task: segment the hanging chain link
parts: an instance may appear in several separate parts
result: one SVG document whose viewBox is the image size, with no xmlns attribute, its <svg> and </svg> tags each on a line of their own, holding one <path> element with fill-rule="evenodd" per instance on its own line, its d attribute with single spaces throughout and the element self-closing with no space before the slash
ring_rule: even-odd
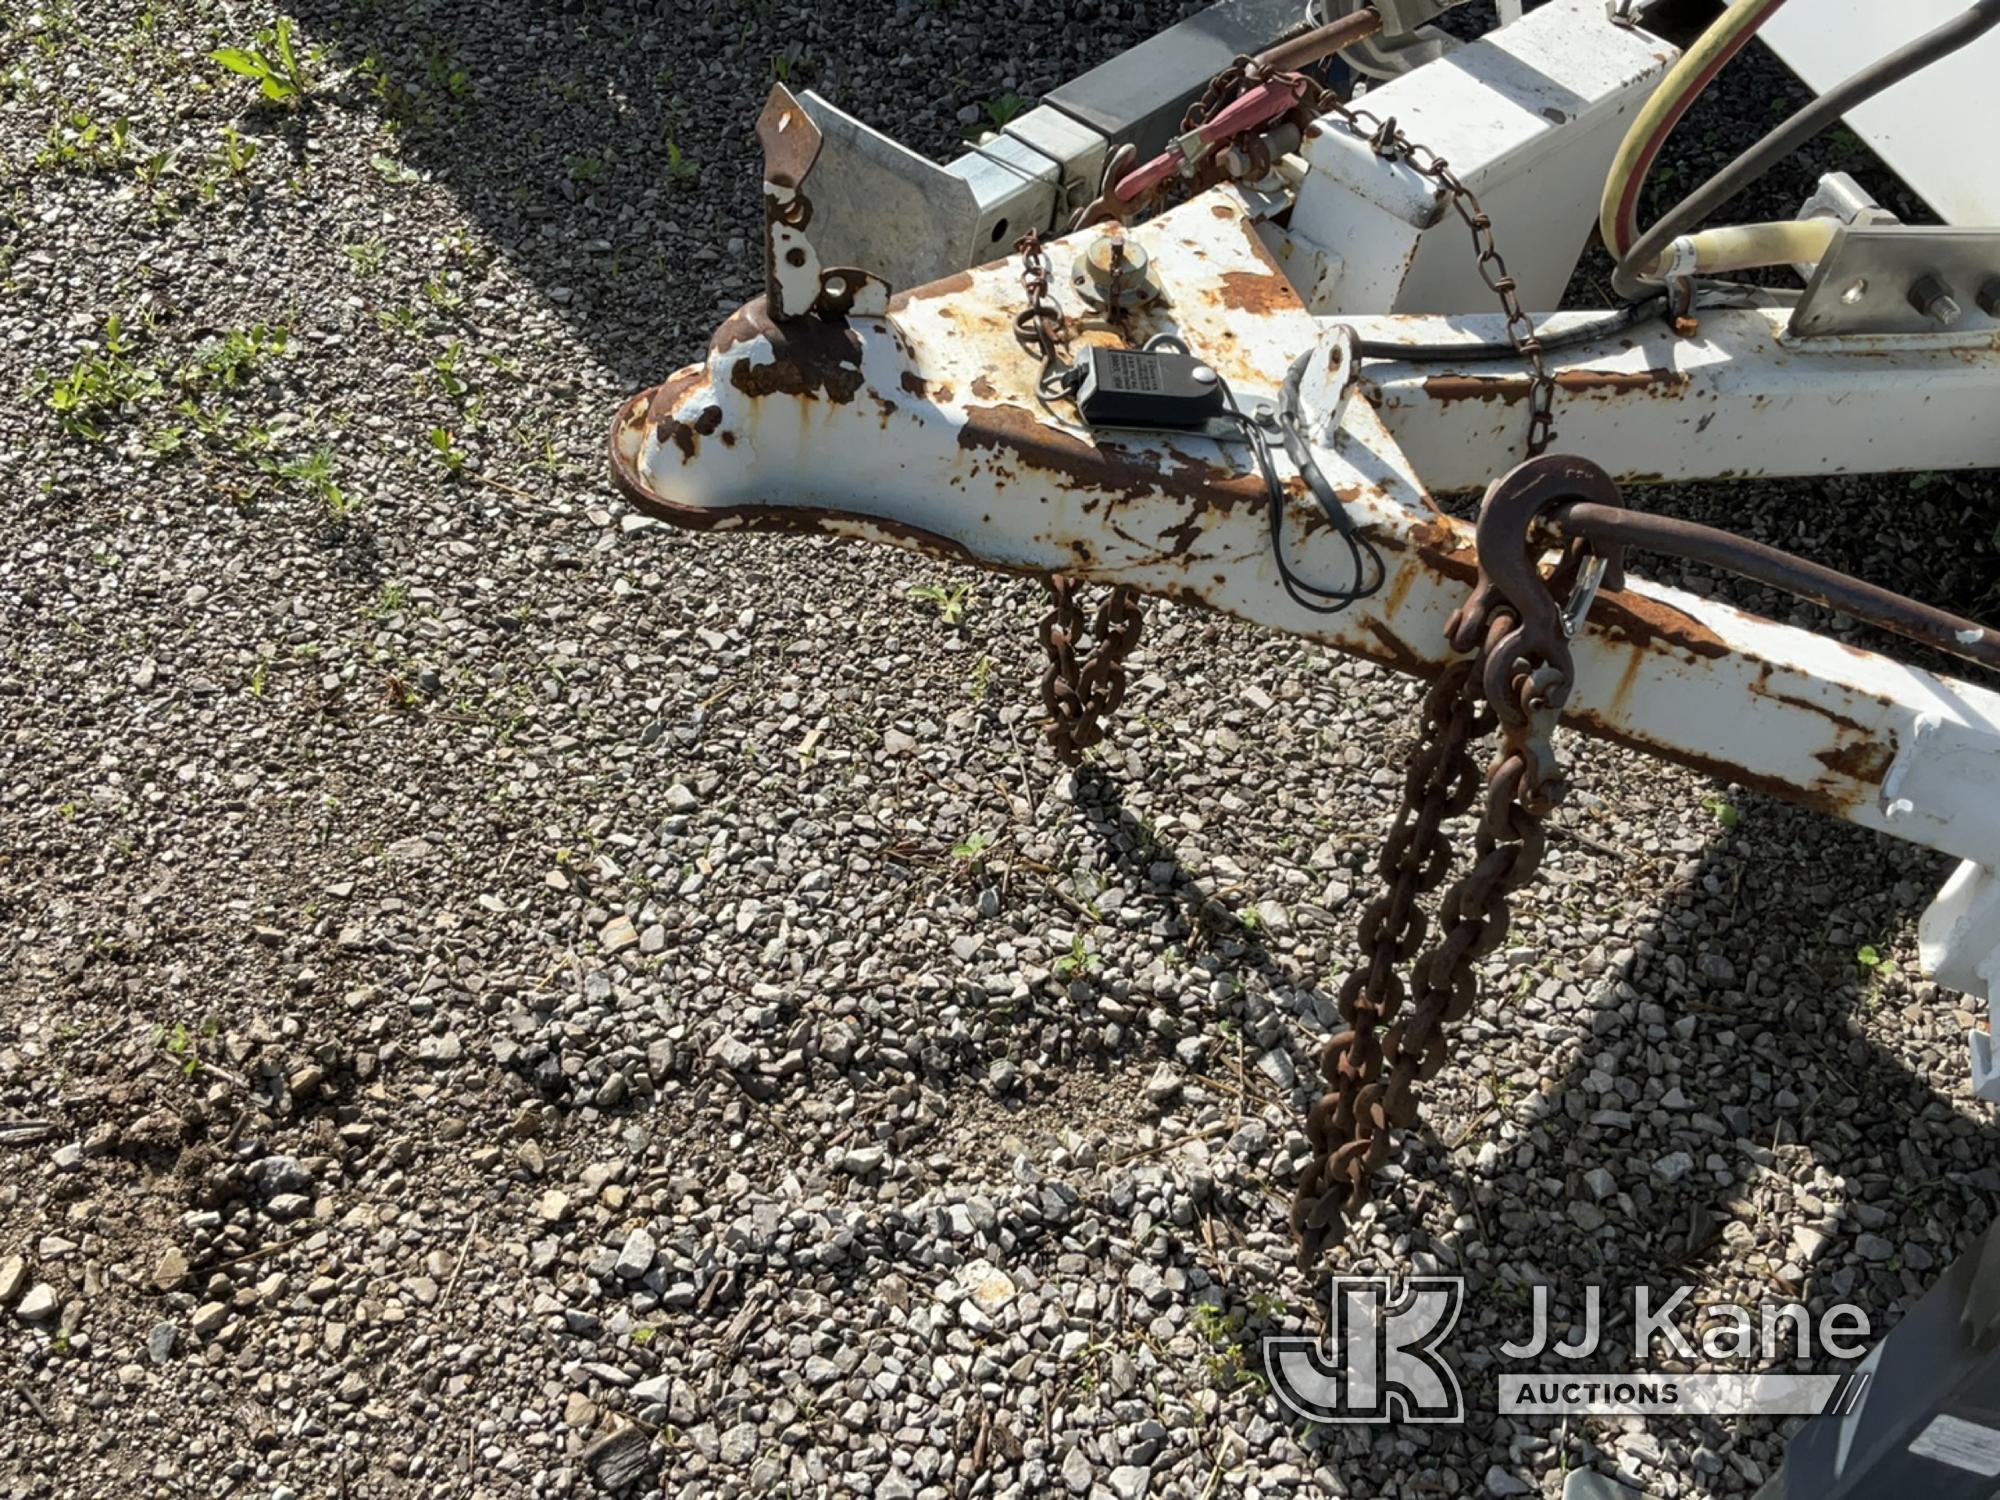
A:
<svg viewBox="0 0 2000 1500">
<path fill-rule="evenodd" d="M 1080 764 L 1085 752 L 1107 738 L 1109 720 L 1124 698 L 1128 680 L 1126 663 L 1143 632 L 1143 604 L 1135 590 L 1122 586 L 1111 589 L 1092 617 L 1078 600 L 1079 583 L 1060 574 L 1048 577 L 1051 605 L 1038 630 L 1049 663 L 1041 680 L 1049 741 L 1066 764 Z M 1052 269 L 1039 232 L 1031 230 L 1017 244 L 1028 303 L 1014 322 L 1018 339 L 1042 362 L 1037 390 L 1048 400 L 1053 380 L 1066 368 L 1072 326 L 1051 291 Z"/>
<path fill-rule="evenodd" d="M 1073 329 L 1066 313 L 1050 289 L 1053 276 L 1052 267 L 1039 230 L 1031 229 L 1017 241 L 1015 249 L 1023 260 L 1022 279 L 1028 302 L 1014 322 L 1017 339 L 1041 362 L 1036 390 L 1044 401 L 1049 399 L 1051 380 L 1067 367 L 1067 355 Z"/>
<path fill-rule="evenodd" d="M 1324 1044 L 1319 1060 L 1327 1091 L 1308 1113 L 1306 1132 L 1314 1155 L 1297 1188 L 1292 1217 L 1303 1263 L 1312 1264 L 1368 1200 L 1372 1175 L 1388 1160 L 1392 1129 L 1415 1125 L 1418 1084 L 1436 1075 L 1448 1059 L 1448 1028 L 1469 1014 L 1477 995 L 1476 961 L 1498 948 L 1511 924 L 1509 896 L 1532 880 L 1546 850 L 1542 818 L 1559 787 L 1549 741 L 1555 710 L 1567 692 L 1567 651 L 1541 630 L 1523 629 L 1521 600 L 1575 583 L 1584 559 L 1574 555 L 1547 585 L 1530 564 L 1497 590 L 1486 576 L 1487 549 L 1481 537 L 1482 584 L 1449 625 L 1450 643 L 1461 655 L 1426 693 L 1397 813 L 1375 867 L 1383 889 L 1363 910 L 1358 936 L 1365 963 L 1344 980 L 1338 1001 L 1345 1027 Z M 1500 303 L 1509 338 L 1529 373 L 1527 452 L 1531 467 L 1553 444 L 1555 381 L 1483 205 L 1437 152 L 1411 140 L 1393 120 L 1350 106 L 1329 88 L 1313 83 L 1304 98 L 1312 114 L 1339 118 L 1387 161 L 1399 161 L 1438 186 L 1470 233 L 1478 274 Z M 1433 943 L 1420 899 L 1444 883 L 1454 858 L 1444 823 L 1471 810 L 1482 802 L 1473 838 L 1473 863 L 1444 896 Z M 1238 59 L 1187 113 L 1182 131 L 1193 129 L 1264 75 L 1253 59 Z M 1482 786 L 1471 749 L 1498 724 L 1503 743 Z M 1519 470 L 1493 488 L 1531 486 Z M 1401 973 L 1414 960 L 1407 989 Z"/>
<path fill-rule="evenodd" d="M 1522 306 L 1515 282 L 1498 247 L 1493 225 L 1478 199 L 1450 169 L 1448 162 L 1431 149 L 1410 140 L 1392 117 L 1382 120 L 1364 109 L 1353 109 L 1328 92 L 1322 102 L 1325 112 L 1332 113 L 1369 140 L 1377 154 L 1387 160 L 1405 162 L 1413 170 L 1436 183 L 1448 196 L 1453 208 L 1470 231 L 1478 272 L 1499 302 L 1505 316 L 1507 334 L 1530 373 L 1527 453 L 1531 459 L 1548 451 L 1556 436 L 1553 413 L 1556 382 L 1548 369 L 1535 323 Z"/>
<path fill-rule="evenodd" d="M 1368 1200 L 1372 1175 L 1388 1160 L 1391 1127 L 1407 1129 L 1417 1121 L 1416 1085 L 1435 1076 L 1448 1060 L 1448 1028 L 1468 1016 L 1477 996 L 1477 961 L 1498 949 L 1511 925 L 1510 896 L 1534 878 L 1546 849 L 1544 817 L 1565 791 L 1550 741 L 1574 673 L 1568 643 L 1605 576 L 1616 576 L 1621 559 L 1573 545 L 1545 581 L 1528 540 L 1535 518 L 1563 499 L 1584 496 L 1615 505 L 1618 491 L 1602 470 L 1581 460 L 1550 456 L 1530 460 L 1488 488 L 1477 534 L 1480 574 L 1472 596 L 1449 620 L 1446 639 L 1459 656 L 1442 674 L 1425 699 L 1418 736 L 1407 763 L 1402 801 L 1375 868 L 1384 890 L 1365 907 L 1357 935 L 1367 962 L 1345 979 L 1338 1000 L 1344 1027 L 1325 1042 L 1318 1059 L 1327 1090 L 1307 1114 L 1306 1131 L 1313 1157 L 1297 1188 L 1291 1216 L 1303 1263 L 1310 1266 Z M 1442 825 L 1479 804 L 1471 867 L 1445 893 L 1431 946 L 1419 898 L 1443 882 L 1454 853 Z M 1469 747 L 1497 726 L 1501 744 L 1481 786 Z M 1407 991 L 1399 971 L 1415 955 Z"/>
<path fill-rule="evenodd" d="M 1482 786 L 1469 749 L 1502 719 L 1481 685 L 1497 648 L 1520 627 L 1519 617 L 1505 604 L 1485 610 L 1474 603 L 1454 616 L 1449 633 L 1456 644 L 1470 634 L 1483 640 L 1479 651 L 1452 664 L 1427 694 L 1418 740 L 1407 763 L 1403 800 L 1376 867 L 1385 889 L 1365 908 L 1358 933 L 1368 963 L 1347 976 L 1338 999 L 1344 1027 L 1322 1046 L 1319 1063 L 1327 1091 L 1308 1113 L 1306 1131 L 1314 1158 L 1298 1185 L 1292 1216 L 1303 1264 L 1311 1265 L 1369 1199 L 1371 1177 L 1388 1159 L 1392 1128 L 1407 1129 L 1417 1123 L 1417 1084 L 1436 1076 L 1449 1057 L 1448 1028 L 1468 1016 L 1477 997 L 1476 963 L 1501 945 L 1512 922 L 1508 896 L 1532 880 L 1544 855 L 1548 781 L 1554 767 L 1530 750 L 1526 730 L 1510 724 Z M 1417 899 L 1441 883 L 1454 854 L 1442 823 L 1482 803 L 1473 839 L 1473 864 L 1450 888 L 1441 903 L 1436 939 L 1424 949 L 1427 925 Z M 1547 665 L 1530 657 L 1509 665 L 1510 692 L 1525 695 Z M 1418 950 L 1407 991 L 1398 971 Z"/>
<path fill-rule="evenodd" d="M 1416 1084 L 1437 1075 L 1449 1057 L 1446 1027 L 1465 1019 L 1477 997 L 1476 962 L 1501 945 L 1512 922 L 1508 896 L 1532 880 L 1546 851 L 1542 818 L 1555 785 L 1553 756 L 1546 750 L 1548 715 L 1505 712 L 1551 684 L 1550 663 L 1531 654 L 1504 663 L 1499 674 L 1516 704 L 1487 703 L 1497 649 L 1520 629 L 1519 613 L 1482 587 L 1447 627 L 1452 646 L 1475 651 L 1448 668 L 1428 694 L 1406 777 L 1403 801 L 1376 867 L 1385 889 L 1364 911 L 1358 937 L 1369 962 L 1346 979 L 1338 1001 L 1345 1028 L 1323 1045 L 1319 1065 L 1328 1090 L 1308 1113 L 1306 1132 L 1314 1156 L 1297 1189 L 1292 1217 L 1302 1263 L 1311 1266 L 1368 1200 L 1372 1175 L 1388 1159 L 1391 1127 L 1408 1129 L 1417 1119 Z M 1532 463 L 1553 444 L 1555 382 L 1484 209 L 1442 157 L 1409 139 L 1394 122 L 1348 106 L 1329 93 L 1316 102 L 1369 140 L 1384 159 L 1400 160 L 1441 187 L 1471 234 L 1479 275 L 1502 305 L 1508 336 L 1530 373 L 1527 451 Z M 1453 853 L 1441 830 L 1444 820 L 1469 810 L 1479 791 L 1469 747 L 1499 719 L 1507 721 L 1501 749 L 1486 778 L 1484 804 L 1474 836 L 1473 865 L 1448 891 L 1441 906 L 1439 939 L 1417 957 L 1407 992 L 1398 971 L 1423 945 L 1427 927 L 1417 899 L 1442 883 Z"/>
<path fill-rule="evenodd" d="M 1078 583 L 1061 575 L 1050 576 L 1051 607 L 1040 624 L 1040 638 L 1050 662 L 1042 678 L 1042 695 L 1048 718 L 1045 732 L 1060 758 L 1069 765 L 1080 764 L 1085 752 L 1107 738 L 1109 720 L 1123 701 L 1128 681 L 1126 662 L 1142 635 L 1144 617 L 1139 595 L 1131 587 L 1112 587 L 1092 618 L 1077 601 Z"/>
<path fill-rule="evenodd" d="M 1396 1022 L 1407 996 L 1402 971 L 1423 949 L 1429 923 L 1418 899 L 1440 885 L 1450 869 L 1454 852 L 1442 825 L 1469 810 L 1478 795 L 1478 773 L 1469 747 L 1492 727 L 1492 718 L 1479 699 L 1477 665 L 1469 659 L 1453 663 L 1428 691 L 1422 706 L 1418 739 L 1406 762 L 1402 801 L 1374 867 L 1384 889 L 1364 909 L 1358 932 L 1365 965 L 1348 974 L 1338 998 L 1345 1029 L 1325 1042 L 1318 1061 L 1328 1090 L 1308 1113 L 1305 1129 L 1314 1157 L 1298 1185 L 1291 1217 L 1303 1257 L 1309 1264 L 1367 1200 L 1369 1177 L 1388 1159 L 1390 1125 L 1412 1123 L 1391 1116 L 1381 1027 Z M 1411 1097 L 1406 1081 L 1395 1097 L 1406 1105 Z"/>
</svg>

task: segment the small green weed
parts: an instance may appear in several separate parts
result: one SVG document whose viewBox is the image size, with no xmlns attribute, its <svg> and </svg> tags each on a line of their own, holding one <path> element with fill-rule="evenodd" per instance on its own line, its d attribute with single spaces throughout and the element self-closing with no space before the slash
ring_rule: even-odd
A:
<svg viewBox="0 0 2000 1500">
<path fill-rule="evenodd" d="M 201 1062 L 194 1036 L 184 1022 L 176 1022 L 170 1031 L 163 1027 L 156 1037 L 156 1044 L 179 1061 L 183 1075 L 192 1079 L 201 1069 Z"/>
<path fill-rule="evenodd" d="M 469 459 L 467 451 L 457 444 L 451 432 L 441 426 L 431 429 L 429 439 L 433 456 L 453 478 L 461 473 Z"/>
<path fill-rule="evenodd" d="M 671 183 L 678 185 L 689 184 L 699 177 L 700 170 L 698 163 L 690 157 L 672 139 L 665 142 L 667 171 Z"/>
<path fill-rule="evenodd" d="M 409 185 L 421 181 L 421 173 L 385 153 L 378 153 L 370 157 L 370 166 L 389 183 L 397 185 Z"/>
<path fill-rule="evenodd" d="M 371 278 L 382 269 L 387 260 L 387 248 L 379 237 L 372 237 L 366 240 L 345 244 L 342 248 L 358 275 Z"/>
<path fill-rule="evenodd" d="M 1057 958 L 1052 967 L 1056 976 L 1067 979 L 1095 972 L 1101 967 L 1102 958 L 1088 947 L 1083 934 L 1079 932 L 1074 935 L 1069 952 Z"/>
<path fill-rule="evenodd" d="M 156 369 L 131 360 L 132 345 L 119 317 L 113 315 L 104 323 L 98 348 L 77 361 L 68 376 L 53 378 L 44 375 L 39 383 L 48 407 L 55 412 L 66 432 L 94 442 L 104 437 L 104 424 L 132 405 L 165 394 Z"/>
<path fill-rule="evenodd" d="M 377 317 L 380 324 L 387 331 L 403 334 L 414 338 L 422 336 L 426 329 L 426 322 L 413 306 L 378 310 Z"/>
<path fill-rule="evenodd" d="M 221 135 L 222 143 L 215 160 L 232 176 L 239 178 L 246 174 L 258 155 L 261 149 L 256 143 L 245 138 L 231 125 L 224 125 Z"/>
<path fill-rule="evenodd" d="M 790 86 L 796 76 L 803 78 L 810 76 L 813 71 L 812 65 L 807 61 L 803 46 L 795 40 L 787 45 L 783 50 L 772 55 L 772 75 L 779 82 Z"/>
<path fill-rule="evenodd" d="M 469 73 L 452 54 L 441 48 L 434 47 L 427 60 L 426 71 L 430 84 L 455 99 L 464 99 L 473 91 Z"/>
<path fill-rule="evenodd" d="M 979 101 L 978 107 L 988 123 L 976 124 L 967 128 L 964 133 L 969 138 L 1004 129 L 1009 123 L 1031 107 L 1031 101 L 1011 92 L 994 99 Z"/>
<path fill-rule="evenodd" d="M 128 120 L 120 118 L 106 124 L 92 119 L 85 111 L 67 111 L 49 131 L 42 148 L 32 162 L 37 169 L 90 175 L 116 171 L 133 164 L 135 143 Z"/>
<path fill-rule="evenodd" d="M 256 46 L 248 48 L 223 47 L 210 53 L 210 59 L 228 71 L 255 81 L 266 99 L 272 102 L 295 105 L 307 95 L 311 82 L 293 42 L 294 23 L 287 17 L 279 16 L 273 26 L 256 33 Z"/>
<path fill-rule="evenodd" d="M 1884 978 L 1894 975 L 1899 969 L 1893 957 L 1882 953 L 1874 945 L 1864 945 L 1857 951 L 1856 962 L 1863 968 L 1870 971 L 1878 977 Z"/>
<path fill-rule="evenodd" d="M 937 610 L 939 617 L 946 626 L 956 627 L 962 623 L 973 594 L 973 585 L 962 584 L 948 588 L 936 585 L 917 585 L 908 589 L 908 597 L 914 602 L 932 604 Z"/>
<path fill-rule="evenodd" d="M 427 299 L 441 311 L 450 312 L 459 309 L 465 300 L 463 294 L 453 282 L 449 273 L 439 271 L 423 282 L 423 291 Z"/>
<path fill-rule="evenodd" d="M 463 340 L 454 340 L 433 361 L 433 370 L 440 388 L 446 396 L 454 401 L 461 401 L 470 392 L 470 386 L 461 373 L 463 350 Z"/>
<path fill-rule="evenodd" d="M 179 371 L 177 377 L 182 386 L 192 392 L 214 389 L 233 390 L 242 386 L 261 363 L 270 357 L 284 353 L 288 345 L 287 331 L 281 327 L 259 323 L 249 327 L 228 330 L 218 339 L 203 347 L 194 360 Z"/>
<path fill-rule="evenodd" d="M 346 517 L 352 509 L 352 503 L 336 481 L 337 466 L 332 447 L 322 444 L 307 456 L 279 465 L 277 472 L 324 506 L 331 518 L 338 520 Z"/>
</svg>

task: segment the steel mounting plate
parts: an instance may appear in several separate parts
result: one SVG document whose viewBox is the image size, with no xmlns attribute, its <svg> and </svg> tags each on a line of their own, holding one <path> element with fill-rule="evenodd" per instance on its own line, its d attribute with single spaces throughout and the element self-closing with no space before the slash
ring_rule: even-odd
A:
<svg viewBox="0 0 2000 1500">
<path fill-rule="evenodd" d="M 2000 320 L 1980 307 L 1981 290 L 2000 282 L 2000 231 L 1974 228 L 1885 225 L 1844 227 L 1836 233 L 1792 317 L 1788 330 L 1794 337 L 1811 338 L 1875 334 L 1964 334 L 1985 329 L 2000 329 Z M 1940 279 L 1960 306 L 1959 316 L 1947 327 L 1911 302 L 1911 291 L 1926 274 Z"/>
</svg>

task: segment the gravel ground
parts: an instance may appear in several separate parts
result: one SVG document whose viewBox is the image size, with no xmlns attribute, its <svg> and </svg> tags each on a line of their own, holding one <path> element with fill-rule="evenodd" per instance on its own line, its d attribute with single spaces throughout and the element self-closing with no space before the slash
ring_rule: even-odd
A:
<svg viewBox="0 0 2000 1500">
<path fill-rule="evenodd" d="M 1770 1292 L 1860 1303 L 1886 1329 L 1990 1216 L 2000 1177 L 1989 1111 L 1970 1100 L 1961 1036 L 1975 1008 L 1917 977 L 1912 922 L 1948 871 L 1940 859 L 1598 745 L 1573 747 L 1581 787 L 1448 1072 L 1343 1269 L 1443 1268 L 1471 1279 L 1457 1357 L 1475 1412 L 1466 1427 L 1315 1430 L 1287 1418 L 1257 1376 L 1256 1336 L 1313 1325 L 1283 1227 L 1313 1037 L 1326 1027 L 1416 694 L 1394 676 L 1195 613 L 1157 607 L 1115 749 L 1070 777 L 1038 743 L 1032 589 L 877 550 L 669 534 L 623 511 L 602 477 L 602 436 L 616 401 L 694 356 L 715 320 L 756 291 L 754 107 L 778 68 L 945 156 L 982 100 L 1035 95 L 1189 9 L 1145 0 L 620 6 L 303 4 L 304 103 L 271 101 L 206 59 L 272 19 L 243 6 L 112 1 L 9 12 L 0 93 L 0 375 L 0 911 L 0 1495 L 301 1496 L 598 1494 L 1153 1495 L 1548 1495 L 1585 1465 L 1679 1496 L 1745 1494 L 1776 1465 L 1775 1422 L 1515 1422 L 1491 1417 L 1494 1337 L 1518 1335 L 1529 1286 L 1695 1282 L 1699 1300 Z M 1682 490 L 1653 496 L 1974 608 L 1993 606 L 1990 475 Z M 1798 94 L 1768 59 L 1748 60 L 1683 134 L 1681 181 Z M 1782 213 L 1823 165 L 1871 166 L 1839 135 L 1769 192 Z"/>
</svg>

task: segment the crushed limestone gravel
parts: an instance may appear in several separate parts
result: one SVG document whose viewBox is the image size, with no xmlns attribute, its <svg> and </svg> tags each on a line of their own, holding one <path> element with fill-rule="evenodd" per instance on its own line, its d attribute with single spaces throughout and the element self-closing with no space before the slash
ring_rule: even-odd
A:
<svg viewBox="0 0 2000 1500">
<path fill-rule="evenodd" d="M 1074 775 L 1046 754 L 1034 709 L 1036 589 L 888 551 L 663 532 L 612 498 L 601 455 L 614 404 L 697 354 L 711 325 L 759 289 L 754 110 L 774 73 L 814 87 L 940 158 L 1009 96 L 1031 98 L 1193 9 L 1145 1 L 594 5 L 306 2 L 293 12 L 303 97 L 271 99 L 209 54 L 255 48 L 292 88 L 260 7 L 54 1 L 0 17 L 0 476 L 0 1496 L 725 1495 L 1015 1496 L 1546 1495 L 1585 1466 L 1673 1495 L 1743 1495 L 1774 1470 L 1787 1428 L 1770 1421 L 1520 1421 L 1493 1416 L 1492 1386 L 1535 1286 L 1695 1284 L 1698 1299 L 1853 1300 L 1885 1330 L 1991 1216 L 2000 1176 L 1989 1110 L 1970 1100 L 1962 1038 L 1976 1007 L 1918 977 L 1912 922 L 1949 870 L 1940 858 L 1600 745 L 1569 742 L 1579 788 L 1473 1020 L 1339 1270 L 1463 1274 L 1471 1293 L 1453 1348 L 1473 1412 L 1465 1427 L 1308 1427 L 1267 1391 L 1256 1340 L 1317 1325 L 1283 1227 L 1313 1064 L 1398 782 L 1414 685 L 1315 648 L 1158 603 L 1115 739 Z M 1654 499 L 1991 613 L 1991 475 L 1678 489 Z M 1736 68 L 1676 141 L 1679 181 L 1708 170 L 1798 89 L 1762 56 Z M 1761 190 L 1786 215 L 1819 170 L 1845 165 L 1915 216 L 1849 136 Z M 1752 605 L 1840 630 L 1791 602 L 1742 592 Z"/>
</svg>

